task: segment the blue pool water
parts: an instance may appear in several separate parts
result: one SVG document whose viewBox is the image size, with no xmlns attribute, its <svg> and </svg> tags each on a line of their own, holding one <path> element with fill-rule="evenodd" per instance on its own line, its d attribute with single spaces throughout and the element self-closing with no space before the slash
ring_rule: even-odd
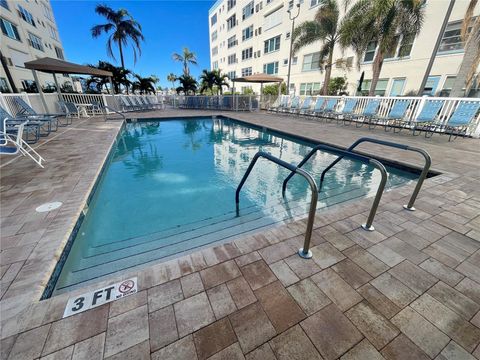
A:
<svg viewBox="0 0 480 360">
<path fill-rule="evenodd" d="M 306 214 L 310 197 L 308 185 L 302 177 L 294 176 L 288 184 L 286 201 L 282 200 L 281 185 L 289 171 L 265 160 L 259 160 L 243 188 L 240 200 L 240 216 L 236 218 L 234 197 L 236 188 L 255 153 L 262 150 L 293 164 L 298 164 L 314 145 L 268 131 L 264 131 L 224 118 L 198 118 L 186 120 L 171 119 L 127 124 L 113 149 L 110 159 L 105 168 L 56 284 L 55 292 L 60 293 L 94 279 L 149 262 L 170 257 L 289 219 Z M 379 171 L 356 161 L 343 160 L 329 172 L 319 197 L 318 208 L 373 194 L 380 180 Z M 321 172 L 336 156 L 326 152 L 319 152 L 304 167 L 318 181 Z M 388 187 L 398 186 L 416 177 L 416 175 L 390 166 Z"/>
</svg>

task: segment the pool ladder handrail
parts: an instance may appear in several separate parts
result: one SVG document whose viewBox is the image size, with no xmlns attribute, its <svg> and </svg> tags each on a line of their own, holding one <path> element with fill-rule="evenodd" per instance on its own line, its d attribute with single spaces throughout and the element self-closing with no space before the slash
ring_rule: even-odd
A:
<svg viewBox="0 0 480 360">
<path fill-rule="evenodd" d="M 419 152 L 425 159 L 425 163 L 413 193 L 407 205 L 402 206 L 409 211 L 414 211 L 415 209 L 413 205 L 426 177 L 428 175 L 431 164 L 431 156 L 424 150 L 419 148 L 393 142 L 366 137 L 363 137 L 354 142 L 346 151 L 352 152 L 353 149 L 363 142 L 368 142 L 392 147 L 408 151 Z M 340 156 L 335 160 L 323 171 L 321 175 L 319 189 L 321 190 L 325 175 L 331 168 L 344 158 L 344 156 Z M 304 158 L 298 165 L 298 167 L 302 167 L 317 151 L 319 147 L 314 147 Z M 282 188 L 283 196 L 285 193 L 286 185 L 294 174 L 292 173 L 284 180 Z M 370 226 L 361 226 L 367 230 L 374 230 L 373 226 L 370 223 Z M 336 148 L 334 151 L 339 152 Z M 373 224 L 373 217 L 372 219 L 371 218 Z"/>
<path fill-rule="evenodd" d="M 311 198 L 306 232 L 305 235 L 304 247 L 298 250 L 298 254 L 303 258 L 308 259 L 312 257 L 312 253 L 309 248 L 317 205 L 318 197 L 318 191 L 315 180 L 313 178 L 308 172 L 282 160 L 268 153 L 258 151 L 254 156 L 249 165 L 236 190 L 235 199 L 237 216 L 239 216 L 239 194 L 244 184 L 256 163 L 259 158 L 262 157 L 277 164 L 289 170 L 294 174 L 298 174 L 304 177 L 307 181 L 311 189 Z"/>
</svg>

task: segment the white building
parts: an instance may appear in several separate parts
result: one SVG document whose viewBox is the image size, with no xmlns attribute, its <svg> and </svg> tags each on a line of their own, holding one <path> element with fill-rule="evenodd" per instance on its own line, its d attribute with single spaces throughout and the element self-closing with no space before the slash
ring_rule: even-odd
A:
<svg viewBox="0 0 480 360">
<path fill-rule="evenodd" d="M 296 13 L 297 9 L 292 0 L 218 0 L 209 11 L 209 25 L 211 64 L 212 69 L 220 69 L 232 78 L 262 72 L 282 77 L 287 80 L 292 23 L 287 10 L 293 6 L 292 13 Z M 421 32 L 412 43 L 404 44 L 400 38 L 396 49 L 384 63 L 376 90 L 377 95 L 404 95 L 408 93 L 417 92 L 420 86 L 449 4 L 449 0 L 427 0 L 425 21 Z M 460 38 L 461 25 L 469 0 L 457 0 L 453 9 L 438 52 L 423 93 L 431 95 L 437 94 L 448 95 L 463 58 L 463 45 Z M 319 63 L 320 42 L 302 49 L 292 57 L 290 91 L 300 95 L 320 93 L 324 76 Z M 365 73 L 362 91 L 368 92 L 372 75 L 372 61 L 374 57 L 376 44 L 372 43 L 371 50 L 365 53 L 359 70 L 354 52 L 350 48 L 343 51 L 338 44 L 334 54 L 334 60 L 342 60 L 348 67 L 334 65 L 331 77 L 346 77 L 348 84 L 347 90 L 350 95 L 355 94 L 361 72 Z M 301 0 L 299 17 L 294 21 L 297 25 L 304 21 L 313 20 L 318 7 L 318 0 Z M 260 87 L 253 84 L 253 89 L 258 93 Z M 480 12 L 478 5 L 474 15 L 478 16 Z M 476 82 L 477 96 L 479 86 Z M 340 5 L 344 1 L 338 0 Z"/>
<path fill-rule="evenodd" d="M 29 91 L 35 83 L 31 70 L 24 68 L 25 62 L 45 57 L 64 59 L 64 50 L 58 32 L 57 27 L 49 0 L 0 0 L 0 25 L 1 29 L 0 42 L 0 47 L 2 59 L 2 65 L 0 69 L 0 92 L 12 92 L 12 87 L 8 80 L 7 71 L 9 72 L 18 91 Z M 46 88 L 54 86 L 54 81 L 52 75 L 38 72 L 40 83 Z M 69 76 L 58 75 L 58 80 L 61 86 L 65 81 L 71 83 Z"/>
</svg>

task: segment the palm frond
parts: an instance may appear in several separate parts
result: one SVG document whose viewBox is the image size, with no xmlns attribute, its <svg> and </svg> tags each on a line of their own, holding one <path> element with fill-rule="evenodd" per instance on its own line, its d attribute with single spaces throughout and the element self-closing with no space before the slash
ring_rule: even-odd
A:
<svg viewBox="0 0 480 360">
<path fill-rule="evenodd" d="M 474 11 L 475 8 L 478 2 L 478 0 L 470 0 L 469 4 L 466 11 L 462 25 L 461 34 L 461 36 L 464 42 L 466 42 L 468 37 L 468 30 L 471 24 L 472 19 Z M 476 20 L 478 21 L 478 16 Z"/>
</svg>

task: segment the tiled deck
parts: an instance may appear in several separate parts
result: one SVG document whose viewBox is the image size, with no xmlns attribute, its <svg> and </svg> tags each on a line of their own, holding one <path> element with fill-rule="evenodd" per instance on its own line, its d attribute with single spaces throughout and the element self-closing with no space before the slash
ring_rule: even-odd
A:
<svg viewBox="0 0 480 360">
<path fill-rule="evenodd" d="M 402 209 L 412 190 L 412 185 L 396 189 L 384 195 L 374 225 L 378 231 L 366 232 L 359 228 L 368 211 L 372 199 L 364 199 L 317 214 L 313 242 L 314 260 L 302 260 L 295 253 L 303 242 L 304 220 L 138 271 L 140 293 L 66 319 L 61 319 L 69 293 L 39 303 L 39 298 L 121 124 L 93 119 L 83 120 L 48 137 L 38 150 L 48 160 L 46 170 L 35 168 L 27 158 L 1 166 L 1 339 L 0 349 L 1 359 L 201 359 L 407 359 L 480 359 L 480 140 L 466 139 L 448 143 L 445 137 L 436 136 L 429 140 L 405 134 L 389 134 L 380 129 L 372 131 L 283 116 L 228 113 L 231 117 L 345 147 L 361 136 L 371 136 L 426 148 L 432 156 L 433 168 L 444 174 L 427 180 L 416 203 L 417 211 L 409 212 Z M 409 163 L 420 164 L 419 155 L 363 144 L 361 150 Z M 37 206 L 52 199 L 65 203 L 59 210 L 42 214 L 34 212 Z M 164 111 L 157 116 L 208 115 L 208 112 Z M 134 116 L 156 117 L 151 112 Z"/>
</svg>

